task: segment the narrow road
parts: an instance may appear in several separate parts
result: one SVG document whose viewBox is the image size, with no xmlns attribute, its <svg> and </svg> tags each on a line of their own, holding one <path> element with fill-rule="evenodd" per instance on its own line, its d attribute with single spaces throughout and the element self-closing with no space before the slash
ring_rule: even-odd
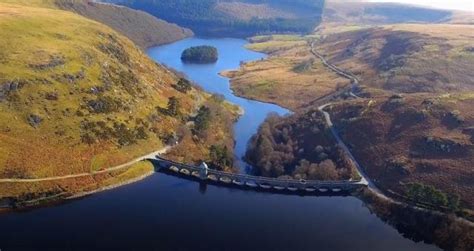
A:
<svg viewBox="0 0 474 251">
<path fill-rule="evenodd" d="M 53 181 L 72 178 L 77 178 L 90 176 L 96 174 L 106 173 L 108 172 L 120 170 L 128 167 L 138 162 L 148 159 L 154 159 L 156 155 L 165 154 L 171 147 L 169 146 L 164 147 L 164 148 L 142 156 L 135 159 L 126 163 L 113 167 L 98 171 L 94 171 L 89 173 L 84 173 L 74 174 L 62 176 L 57 176 L 44 178 L 28 179 L 0 179 L 0 183 L 28 183 L 48 181 Z"/>
<path fill-rule="evenodd" d="M 369 188 L 383 196 L 383 194 L 375 185 L 366 174 L 363 169 L 350 150 L 344 142 L 335 128 L 330 115 L 325 109 L 333 104 L 332 103 L 328 103 L 318 107 L 318 110 L 324 114 L 325 120 L 327 124 L 330 129 L 332 134 L 336 140 L 338 145 L 344 150 L 346 154 L 351 160 L 355 165 L 361 177 L 363 182 L 367 184 Z M 321 54 L 316 51 L 315 46 L 316 41 L 311 41 L 311 53 L 318 58 L 319 58 L 324 65 L 337 74 L 351 81 L 351 88 L 350 95 L 355 98 L 361 98 L 353 92 L 357 89 L 360 82 L 358 78 L 351 74 L 328 62 Z"/>
<path fill-rule="evenodd" d="M 312 41 L 310 45 L 311 49 L 311 53 L 318 58 L 319 58 L 324 65 L 339 75 L 350 80 L 352 85 L 352 92 L 358 86 L 360 81 L 357 77 L 330 63 L 319 53 L 316 51 L 315 46 L 316 41 Z"/>
</svg>

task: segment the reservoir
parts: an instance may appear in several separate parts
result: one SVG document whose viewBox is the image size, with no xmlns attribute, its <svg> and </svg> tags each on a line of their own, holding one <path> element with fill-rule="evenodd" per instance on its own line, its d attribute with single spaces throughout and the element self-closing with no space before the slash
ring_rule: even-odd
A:
<svg viewBox="0 0 474 251">
<path fill-rule="evenodd" d="M 399 233 L 397 229 L 380 219 L 360 200 L 354 197 L 308 197 L 254 192 L 201 184 L 160 173 L 156 173 L 143 181 L 62 204 L 31 210 L 0 215 L 0 250 L 52 248 L 71 250 L 115 249 L 150 250 L 277 250 L 360 251 L 441 250 L 435 246 L 419 241 L 413 241 L 409 235 Z M 227 79 L 218 75 L 220 71 L 237 68 L 242 61 L 258 60 L 266 55 L 244 49 L 246 41 L 237 39 L 207 39 L 191 38 L 171 44 L 150 49 L 148 54 L 156 61 L 182 72 L 208 92 L 222 94 L 229 101 L 242 107 L 246 112 L 235 125 L 236 155 L 242 158 L 248 140 L 269 113 L 286 114 L 290 112 L 278 106 L 240 98 L 233 95 Z M 186 48 L 205 44 L 215 46 L 219 51 L 218 63 L 207 65 L 183 64 L 180 59 L 181 52 Z M 245 173 L 245 165 L 241 162 L 241 170 Z"/>
</svg>

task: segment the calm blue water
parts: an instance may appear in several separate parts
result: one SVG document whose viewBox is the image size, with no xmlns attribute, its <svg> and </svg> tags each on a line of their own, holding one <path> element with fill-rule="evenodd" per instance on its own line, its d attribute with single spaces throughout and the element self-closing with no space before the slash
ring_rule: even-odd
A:
<svg viewBox="0 0 474 251">
<path fill-rule="evenodd" d="M 430 251 L 439 249 L 431 245 L 414 242 L 406 238 L 369 211 L 360 200 L 354 197 L 305 197 L 259 193 L 205 185 L 158 173 L 140 182 L 63 204 L 24 212 L 18 212 L 0 215 L 0 247 L 1 251 L 18 250 L 102 250 L 106 249 L 133 250 L 259 250 L 378 251 Z M 150 50 L 150 55 L 161 62 L 183 71 L 207 90 L 224 94 L 229 100 L 246 108 L 247 113 L 236 126 L 239 145 L 239 152 L 243 152 L 246 141 L 268 112 L 274 111 L 284 114 L 286 110 L 274 106 L 236 98 L 228 91 L 228 81 L 216 75 L 221 69 L 231 69 L 238 66 L 239 61 L 258 58 L 263 55 L 247 51 L 241 47 L 245 42 L 241 40 L 227 39 L 211 40 L 189 39 L 174 44 Z M 200 66 L 182 65 L 177 58 L 183 48 L 203 43 L 215 45 L 220 49 L 221 58 L 216 65 Z"/>
<path fill-rule="evenodd" d="M 220 76 L 219 73 L 225 70 L 239 69 L 240 62 L 262 59 L 267 55 L 248 50 L 244 48 L 246 41 L 241 39 L 209 39 L 191 38 L 171 44 L 150 49 L 148 53 L 154 60 L 182 72 L 208 92 L 221 94 L 229 101 L 240 106 L 245 110 L 245 114 L 239 119 L 234 128 L 236 144 L 235 149 L 235 153 L 239 161 L 241 169 L 244 170 L 245 165 L 241 159 L 244 156 L 247 144 L 252 135 L 256 133 L 259 126 L 271 111 L 280 115 L 289 114 L 288 110 L 273 104 L 269 104 L 238 97 L 233 95 L 228 78 Z M 211 45 L 217 48 L 219 52 L 219 60 L 214 64 L 185 64 L 180 59 L 182 51 L 190 47 L 199 45 Z"/>
</svg>

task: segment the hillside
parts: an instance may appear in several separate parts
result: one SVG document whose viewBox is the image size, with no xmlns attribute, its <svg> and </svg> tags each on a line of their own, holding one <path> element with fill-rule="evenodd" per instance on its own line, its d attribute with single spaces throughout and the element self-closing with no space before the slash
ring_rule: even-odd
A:
<svg viewBox="0 0 474 251">
<path fill-rule="evenodd" d="M 279 0 L 272 0 L 268 1 L 258 0 L 231 0 L 227 1 L 209 0 L 202 0 L 198 1 L 192 0 L 163 1 L 143 0 L 105 0 L 104 2 L 119 4 L 135 9 L 144 11 L 170 22 L 176 23 L 184 27 L 189 27 L 197 34 L 202 36 L 225 37 L 247 37 L 263 33 L 306 33 L 312 31 L 316 25 L 320 22 L 324 0 L 301 0 L 297 1 Z"/>
<path fill-rule="evenodd" d="M 201 107 L 212 107 L 210 114 L 205 118 L 213 124 L 212 128 L 220 137 L 199 137 L 178 146 L 193 148 L 185 154 L 189 162 L 207 159 L 210 146 L 232 143 L 232 132 L 225 128 L 237 116 L 235 107 L 198 90 L 189 83 L 150 59 L 126 37 L 104 25 L 67 11 L 59 10 L 49 3 L 41 1 L 13 4 L 11 0 L 1 0 L 0 5 L 0 114 L 0 179 L 32 179 L 81 174 L 86 175 L 78 178 L 32 183 L 0 182 L 0 197 L 11 197 L 22 200 L 93 189 L 120 180 L 129 180 L 153 169 L 140 166 L 136 170 L 123 168 L 112 172 L 94 173 L 119 165 L 163 148 L 174 141 L 187 137 L 193 129 L 189 122 L 194 119 L 196 111 Z"/>
<path fill-rule="evenodd" d="M 315 50 L 326 58 L 331 63 L 354 74 L 360 79 L 362 84 L 375 88 L 405 93 L 459 91 L 463 90 L 468 91 L 474 90 L 474 77 L 473 73 L 474 57 L 472 46 L 474 39 L 474 26 L 464 25 L 436 24 L 425 25 L 417 24 L 398 24 L 372 27 L 358 26 L 328 26 L 312 35 L 302 37 L 290 36 L 262 36 L 251 39 L 250 49 L 269 53 L 270 57 L 264 60 L 246 63 L 237 71 L 225 73 L 232 78 L 232 88 L 239 95 L 274 103 L 293 109 L 301 108 L 314 100 L 329 94 L 340 88 L 348 85 L 350 81 L 341 77 L 323 65 L 320 59 L 311 54 L 311 41 L 315 41 Z"/>
<path fill-rule="evenodd" d="M 138 11 L 124 7 L 114 5 L 97 3 L 87 0 L 56 0 L 55 3 L 59 8 L 72 11 L 85 17 L 102 23 L 107 25 L 115 30 L 120 32 L 126 36 L 139 46 L 144 49 L 154 46 L 165 44 L 177 41 L 193 35 L 192 31 L 188 29 L 179 27 L 178 25 L 172 24 L 141 11 Z"/>
<path fill-rule="evenodd" d="M 474 161 L 474 116 L 472 109 L 474 103 L 473 94 L 424 95 L 388 96 L 381 96 L 367 100 L 345 102 L 335 105 L 330 111 L 334 122 L 344 141 L 350 146 L 353 153 L 371 178 L 381 188 L 386 191 L 390 190 L 408 197 L 409 184 L 416 183 L 432 186 L 444 193 L 450 198 L 460 197 L 464 207 L 474 209 L 474 169 L 472 165 Z"/>
<path fill-rule="evenodd" d="M 317 43 L 316 50 L 325 56 L 328 61 L 351 72 L 360 78 L 363 84 L 373 87 L 407 93 L 420 92 L 430 92 L 474 90 L 474 77 L 472 69 L 474 62 L 474 53 L 471 45 L 474 40 L 474 26 L 464 25 L 433 24 L 429 25 L 407 24 L 398 24 L 379 27 L 357 29 L 353 31 L 346 31 L 338 32 L 325 36 Z"/>
<path fill-rule="evenodd" d="M 323 16 L 323 23 L 336 23 L 340 25 L 349 25 L 353 24 L 362 25 L 376 25 L 402 23 L 432 23 L 447 22 L 457 15 L 457 12 L 448 10 L 434 9 L 413 5 L 390 3 L 375 3 L 360 1 L 354 2 L 346 1 L 328 0 L 326 3 Z"/>
</svg>

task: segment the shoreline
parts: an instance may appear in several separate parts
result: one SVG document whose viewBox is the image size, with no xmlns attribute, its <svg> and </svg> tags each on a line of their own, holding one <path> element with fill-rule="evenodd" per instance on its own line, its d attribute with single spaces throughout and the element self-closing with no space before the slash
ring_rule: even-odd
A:
<svg viewBox="0 0 474 251">
<path fill-rule="evenodd" d="M 65 192 L 56 194 L 51 196 L 43 197 L 31 200 L 18 202 L 19 203 L 11 203 L 6 206 L 0 207 L 0 214 L 5 213 L 14 212 L 32 209 L 46 207 L 53 205 L 64 203 L 99 193 L 111 190 L 117 188 L 135 183 L 143 180 L 151 176 L 157 172 L 152 170 L 137 177 L 117 183 L 116 183 L 88 191 L 83 191 L 75 193 L 71 193 Z"/>
<path fill-rule="evenodd" d="M 278 106 L 289 111 L 293 113 L 295 112 L 293 109 L 282 104 L 279 104 L 273 101 L 260 100 L 256 98 L 250 97 L 237 93 L 233 87 L 233 79 L 231 76 L 225 75 L 228 73 L 238 71 L 236 70 L 224 70 L 219 73 L 219 76 L 224 77 L 229 79 L 229 86 L 231 91 L 234 96 L 252 101 Z M 248 61 L 251 62 L 253 61 Z"/>
</svg>

